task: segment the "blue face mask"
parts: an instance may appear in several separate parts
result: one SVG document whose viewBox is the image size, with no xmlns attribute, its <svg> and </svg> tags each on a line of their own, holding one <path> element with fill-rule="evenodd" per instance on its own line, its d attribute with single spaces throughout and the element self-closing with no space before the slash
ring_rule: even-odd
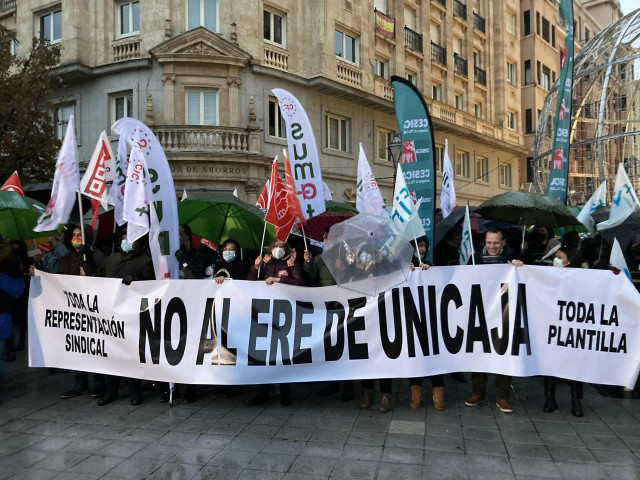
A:
<svg viewBox="0 0 640 480">
<path fill-rule="evenodd" d="M 126 253 L 132 251 L 133 249 L 133 245 L 125 239 L 123 239 L 120 246 L 122 251 Z"/>
</svg>

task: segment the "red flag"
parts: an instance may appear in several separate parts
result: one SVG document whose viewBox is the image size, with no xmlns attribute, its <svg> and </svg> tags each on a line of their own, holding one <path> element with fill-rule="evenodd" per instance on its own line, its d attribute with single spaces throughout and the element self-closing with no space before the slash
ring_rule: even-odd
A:
<svg viewBox="0 0 640 480">
<path fill-rule="evenodd" d="M 263 210 L 266 210 L 268 206 L 268 198 L 269 194 L 270 182 L 268 179 L 257 201 L 256 206 L 257 207 Z"/>
<path fill-rule="evenodd" d="M 18 175 L 17 171 L 15 171 L 4 184 L 0 189 L 4 191 L 13 191 L 17 193 L 22 196 L 25 196 L 23 188 Z"/>
<path fill-rule="evenodd" d="M 269 204 L 265 217 L 265 221 L 276 227 L 276 237 L 285 243 L 295 222 L 296 218 L 295 214 L 291 205 L 287 188 L 278 174 L 277 167 L 277 158 L 272 165 L 272 169 L 270 185 Z"/>
<path fill-rule="evenodd" d="M 284 156 L 286 187 L 288 192 L 290 209 L 291 214 L 295 217 L 295 221 L 297 221 L 301 223 L 305 223 L 305 218 L 302 212 L 301 205 L 298 197 L 296 192 L 294 180 L 291 169 L 289 161 L 285 152 Z"/>
<path fill-rule="evenodd" d="M 95 228 L 98 218 L 100 203 L 100 201 L 94 198 L 90 197 L 91 204 L 93 216 L 92 215 L 91 227 L 95 232 Z"/>
</svg>

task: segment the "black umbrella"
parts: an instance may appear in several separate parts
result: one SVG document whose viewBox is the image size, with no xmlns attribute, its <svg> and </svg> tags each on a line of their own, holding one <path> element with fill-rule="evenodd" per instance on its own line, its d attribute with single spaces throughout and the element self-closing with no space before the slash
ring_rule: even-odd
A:
<svg viewBox="0 0 640 480">
<path fill-rule="evenodd" d="M 636 234 L 640 234 L 640 210 L 636 210 L 619 225 L 614 227 L 598 231 L 602 238 L 612 245 L 616 237 L 622 250 L 625 251 L 631 243 L 633 238 Z M 610 213 L 610 207 L 600 206 L 591 214 L 596 224 L 608 220 Z"/>
</svg>

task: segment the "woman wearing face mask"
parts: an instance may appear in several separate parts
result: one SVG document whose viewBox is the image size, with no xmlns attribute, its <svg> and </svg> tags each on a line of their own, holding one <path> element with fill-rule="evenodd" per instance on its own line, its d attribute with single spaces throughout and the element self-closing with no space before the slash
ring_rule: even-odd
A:
<svg viewBox="0 0 640 480">
<path fill-rule="evenodd" d="M 288 244 L 274 238 L 271 242 L 264 257 L 261 256 L 257 257 L 247 276 L 247 280 L 260 280 L 264 279 L 267 285 L 272 285 L 277 283 L 281 283 L 300 286 L 304 286 L 303 271 L 302 266 L 296 260 L 296 254 L 294 249 L 290 248 Z M 259 405 L 267 402 L 269 398 L 269 385 L 260 385 L 258 392 L 250 401 L 250 405 Z M 285 406 L 291 404 L 291 401 L 288 384 L 280 384 L 280 403 Z"/>
<path fill-rule="evenodd" d="M 562 268 L 581 268 L 582 262 L 582 258 L 579 250 L 564 245 L 556 251 L 552 266 Z M 556 388 L 558 379 L 555 377 L 544 377 L 544 387 L 545 403 L 542 410 L 547 413 L 552 413 L 558 409 L 558 405 L 555 396 Z M 583 383 L 578 381 L 569 380 L 571 395 L 571 411 L 574 417 L 582 417 L 584 414 L 581 402 L 583 395 Z"/>
<path fill-rule="evenodd" d="M 240 247 L 237 241 L 231 239 L 227 239 L 220 245 L 221 255 L 213 267 L 213 277 L 217 284 L 223 283 L 225 279 L 238 279 L 242 280 L 246 279 L 249 271 L 249 265 L 240 258 Z"/>
</svg>

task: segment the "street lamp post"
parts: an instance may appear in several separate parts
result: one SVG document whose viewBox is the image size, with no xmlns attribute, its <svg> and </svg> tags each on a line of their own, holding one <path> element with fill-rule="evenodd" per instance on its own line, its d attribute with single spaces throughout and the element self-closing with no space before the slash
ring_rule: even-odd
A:
<svg viewBox="0 0 640 480">
<path fill-rule="evenodd" d="M 397 173 L 397 165 L 401 155 L 402 151 L 402 142 L 399 133 L 393 131 L 392 136 L 392 140 L 388 143 L 387 150 L 390 158 L 393 164 L 394 171 L 393 172 L 394 186 L 395 182 Z"/>
</svg>

